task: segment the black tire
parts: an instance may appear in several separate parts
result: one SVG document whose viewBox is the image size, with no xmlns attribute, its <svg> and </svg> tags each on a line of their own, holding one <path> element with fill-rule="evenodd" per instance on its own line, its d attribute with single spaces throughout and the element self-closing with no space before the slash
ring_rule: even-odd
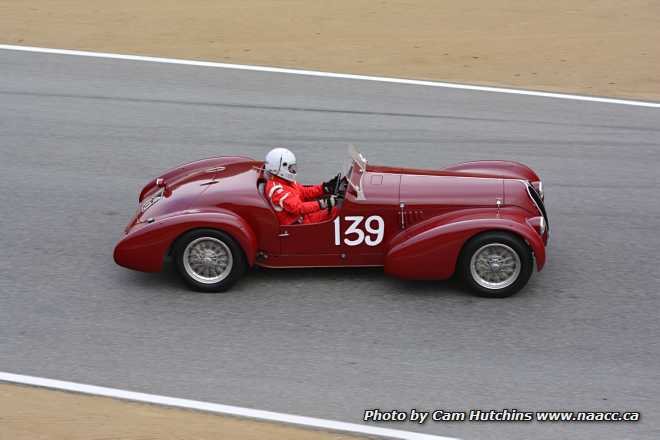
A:
<svg viewBox="0 0 660 440">
<path fill-rule="evenodd" d="M 198 291 L 210 293 L 215 293 L 227 291 L 245 272 L 247 265 L 245 255 L 240 245 L 229 235 L 223 231 L 212 229 L 198 229 L 187 232 L 177 239 L 173 251 L 174 257 L 177 270 L 182 278 L 189 286 Z M 213 282 L 210 276 L 209 280 L 203 281 L 203 276 L 197 273 L 191 265 L 190 253 L 192 253 L 196 246 L 203 246 L 205 243 L 210 247 L 217 247 L 217 253 L 229 252 L 230 257 L 219 257 L 211 251 L 211 258 L 226 258 L 222 261 L 227 261 L 231 263 L 231 268 L 227 262 L 227 269 L 217 276 L 220 280 Z M 188 257 L 188 264 L 183 260 L 186 256 L 186 249 L 190 246 Z"/>
<path fill-rule="evenodd" d="M 533 271 L 533 255 L 528 245 L 516 235 L 505 232 L 497 231 L 483 233 L 474 237 L 467 242 L 462 250 L 458 264 L 457 271 L 469 289 L 479 296 L 491 298 L 501 298 L 513 295 L 526 285 Z M 472 271 L 472 260 L 476 253 L 487 252 L 487 249 L 507 252 L 511 250 L 517 254 L 520 270 L 516 278 L 513 273 L 509 278 L 501 281 L 502 287 L 496 287 L 494 282 L 492 287 L 487 287 L 488 280 L 479 277 L 478 264 Z M 514 264 L 516 263 L 513 256 Z M 478 260 L 478 256 L 474 259 Z"/>
</svg>

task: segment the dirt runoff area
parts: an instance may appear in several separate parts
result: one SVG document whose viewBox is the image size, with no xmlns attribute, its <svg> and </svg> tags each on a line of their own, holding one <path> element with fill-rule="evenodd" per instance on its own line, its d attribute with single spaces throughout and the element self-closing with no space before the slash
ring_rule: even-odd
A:
<svg viewBox="0 0 660 440">
<path fill-rule="evenodd" d="M 512 0 L 356 0 L 311 1 L 307 0 L 114 0 L 0 0 L 0 43 L 138 54 L 365 74 L 505 86 L 586 94 L 660 100 L 660 2 L 648 0 L 567 0 L 545 1 Z"/>
<path fill-rule="evenodd" d="M 97 440 L 120 439 L 174 439 L 215 440 L 225 438 L 235 440 L 356 440 L 363 437 L 350 436 L 245 419 L 221 416 L 198 412 L 123 401 L 105 397 L 100 397 L 0 383 L 0 439 L 25 440 Z"/>
</svg>

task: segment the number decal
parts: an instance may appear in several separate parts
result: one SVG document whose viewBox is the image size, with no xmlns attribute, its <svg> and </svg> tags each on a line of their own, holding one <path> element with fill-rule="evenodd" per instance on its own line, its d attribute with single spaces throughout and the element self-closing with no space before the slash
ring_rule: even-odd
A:
<svg viewBox="0 0 660 440">
<path fill-rule="evenodd" d="M 344 232 L 344 236 L 343 243 L 349 246 L 356 246 L 364 243 L 369 246 L 376 246 L 382 242 L 384 235 L 384 231 L 385 227 L 383 218 L 377 215 L 374 215 L 367 218 L 364 224 L 365 233 L 359 226 L 364 218 L 363 216 L 348 216 L 344 217 L 345 221 L 351 222 Z M 337 247 L 342 243 L 340 217 L 334 219 L 334 242 Z"/>
<path fill-rule="evenodd" d="M 352 224 L 345 230 L 344 237 L 344 243 L 349 246 L 356 246 L 360 244 L 364 241 L 365 235 L 363 230 L 357 229 L 363 218 L 362 216 L 346 216 L 343 220 L 352 221 Z M 355 234 L 357 237 L 354 239 L 349 239 L 348 236 Z"/>
<path fill-rule="evenodd" d="M 365 222 L 365 228 L 368 234 L 377 234 L 375 239 L 370 236 L 366 236 L 365 243 L 369 246 L 375 246 L 379 244 L 383 240 L 384 232 L 384 222 L 381 216 L 374 215 L 367 218 Z M 372 225 L 375 222 L 378 226 L 374 229 Z"/>
</svg>

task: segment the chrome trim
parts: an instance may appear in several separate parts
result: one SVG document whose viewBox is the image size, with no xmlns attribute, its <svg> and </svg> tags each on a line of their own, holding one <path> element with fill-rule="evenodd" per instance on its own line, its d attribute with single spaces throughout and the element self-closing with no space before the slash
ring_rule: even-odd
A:
<svg viewBox="0 0 660 440">
<path fill-rule="evenodd" d="M 233 254 L 227 245 L 222 241 L 214 237 L 203 236 L 194 240 L 187 245 L 182 256 L 184 269 L 189 277 L 202 284 L 208 285 L 218 283 L 222 281 L 230 275 L 233 267 Z"/>
<path fill-rule="evenodd" d="M 218 172 L 223 171 L 227 168 L 224 166 L 219 166 L 211 168 L 210 168 L 205 171 L 207 172 Z"/>
<path fill-rule="evenodd" d="M 470 273 L 474 281 L 482 287 L 492 290 L 496 290 L 503 289 L 515 283 L 521 272 L 521 259 L 516 251 L 504 243 L 495 242 L 486 244 L 479 248 L 472 256 L 470 262 Z"/>
<path fill-rule="evenodd" d="M 144 202 L 140 207 L 140 212 L 143 213 L 145 212 L 163 198 L 164 191 L 164 187 L 160 187 L 162 188 L 153 196 Z"/>
<path fill-rule="evenodd" d="M 533 202 L 541 216 L 544 217 L 543 210 L 536 201 L 531 192 L 530 188 L 535 190 L 536 192 L 536 190 L 531 184 L 531 183 L 524 181 L 520 181 L 525 185 L 528 195 Z"/>
<path fill-rule="evenodd" d="M 544 221 L 545 229 L 544 233 L 549 235 L 549 222 L 543 199 L 539 196 L 537 191 L 530 182 L 522 181 L 526 186 L 527 192 L 529 197 L 530 197 Z M 534 196 L 536 196 L 540 201 L 540 206 L 539 204 Z M 534 191 L 534 195 L 532 194 L 532 190 Z M 541 234 L 542 236 L 545 234 Z"/>
</svg>

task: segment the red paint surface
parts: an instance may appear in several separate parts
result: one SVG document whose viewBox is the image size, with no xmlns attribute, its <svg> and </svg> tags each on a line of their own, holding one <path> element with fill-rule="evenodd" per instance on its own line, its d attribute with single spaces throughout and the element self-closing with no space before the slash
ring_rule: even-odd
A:
<svg viewBox="0 0 660 440">
<path fill-rule="evenodd" d="M 138 197 L 142 206 L 163 188 L 163 198 L 144 212 L 139 211 L 126 228 L 126 234 L 115 248 L 114 258 L 119 265 L 142 271 L 160 271 L 166 256 L 179 236 L 194 228 L 214 228 L 223 230 L 239 242 L 250 265 L 256 264 L 269 267 L 384 266 L 385 272 L 394 276 L 417 279 L 445 279 L 453 274 L 460 251 L 467 240 L 482 232 L 500 230 L 516 234 L 527 242 L 535 255 L 538 271 L 544 266 L 547 234 L 542 238 L 537 231 L 539 212 L 527 193 L 525 181 L 539 182 L 540 178 L 526 166 L 515 162 L 487 161 L 454 165 L 441 170 L 409 169 L 369 165 L 363 176 L 355 170 L 349 178 L 354 182 L 361 181 L 366 200 L 358 200 L 355 192 L 350 188 L 336 214 L 340 217 L 340 233 L 344 233 L 351 223 L 346 217 L 362 216 L 362 230 L 366 218 L 379 215 L 384 221 L 383 239 L 377 245 L 369 246 L 366 241 L 354 246 L 347 245 L 340 237 L 339 245 L 335 243 L 335 218 L 318 224 L 280 226 L 274 212 L 258 190 L 258 181 L 262 180 L 261 163 L 245 157 L 220 157 L 189 163 L 158 176 L 164 180 L 159 188 L 155 179 L 145 186 Z"/>
</svg>

